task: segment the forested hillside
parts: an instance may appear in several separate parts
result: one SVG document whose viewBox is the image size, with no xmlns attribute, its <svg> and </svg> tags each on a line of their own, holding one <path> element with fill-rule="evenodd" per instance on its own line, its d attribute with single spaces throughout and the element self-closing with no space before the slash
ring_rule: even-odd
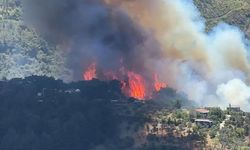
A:
<svg viewBox="0 0 250 150">
<path fill-rule="evenodd" d="M 91 149 L 98 146 L 104 145 L 108 146 L 109 141 L 115 148 L 114 149 L 118 148 L 119 144 L 114 144 L 115 141 L 122 145 L 122 139 L 119 138 L 119 134 L 118 125 L 121 120 L 115 112 L 111 99 L 118 99 L 122 96 L 120 92 L 119 83 L 117 82 L 112 82 L 108 83 L 97 81 L 84 82 L 65 84 L 61 81 L 52 78 L 31 76 L 25 79 L 16 79 L 6 82 L 0 82 L 0 95 L 1 99 L 0 103 L 0 149 L 5 150 L 24 150 L 28 149 L 33 150 L 74 150 Z M 98 93 L 94 92 L 97 90 L 99 91 Z"/>
<path fill-rule="evenodd" d="M 1 0 L 0 3 L 0 66 L 0 78 L 7 77 L 7 78 L 22 77 L 34 74 L 35 75 L 43 75 L 54 76 L 56 77 L 63 72 L 67 74 L 62 66 L 63 66 L 63 58 L 58 49 L 40 36 L 31 28 L 27 27 L 23 20 L 22 11 L 22 4 L 21 0 Z"/>
<path fill-rule="evenodd" d="M 99 150 L 139 150 L 154 146 L 150 142 L 150 135 L 144 134 L 144 124 L 151 121 L 149 113 L 165 108 L 172 110 L 179 108 L 185 104 L 185 100 L 172 89 L 165 89 L 155 97 L 160 101 L 152 101 L 144 102 L 138 101 L 132 98 L 126 98 L 121 91 L 121 86 L 119 81 L 112 81 L 106 82 L 97 80 L 76 82 L 67 84 L 49 77 L 31 76 L 24 79 L 13 79 L 9 81 L 0 81 L 0 149 L 7 150 L 25 150 L 29 149 L 34 150 Z M 185 144 L 179 144 L 165 143 L 162 147 L 170 149 L 183 149 Z M 174 136 L 167 139 L 176 141 L 179 143 L 184 141 Z M 195 139 L 184 139 L 186 144 Z M 167 101 L 162 101 L 159 99 L 170 99 Z M 199 139 L 199 135 L 196 135 L 196 139 Z"/>
<path fill-rule="evenodd" d="M 155 95 L 153 99 L 149 101 L 139 101 L 132 98 L 126 98 L 121 91 L 121 85 L 119 81 L 112 81 L 106 82 L 97 80 L 76 82 L 66 84 L 59 80 L 47 77 L 35 76 L 31 76 L 24 79 L 13 79 L 9 81 L 0 81 L 0 149 L 7 150 L 25 150 L 29 149 L 36 150 L 83 150 L 124 150 L 176 150 L 211 149 L 219 150 L 224 149 L 237 149 L 248 150 L 250 145 L 250 114 L 241 111 L 237 112 L 210 107 L 207 118 L 213 120 L 213 125 L 210 127 L 203 126 L 195 123 L 193 118 L 197 117 L 194 113 L 194 109 L 190 106 L 190 102 L 174 90 L 169 88 L 163 89 Z"/>
</svg>

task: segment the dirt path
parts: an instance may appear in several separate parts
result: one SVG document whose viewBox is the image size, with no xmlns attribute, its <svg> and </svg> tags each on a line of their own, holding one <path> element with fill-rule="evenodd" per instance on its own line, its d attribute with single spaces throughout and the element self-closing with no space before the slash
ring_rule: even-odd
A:
<svg viewBox="0 0 250 150">
<path fill-rule="evenodd" d="M 216 20 L 220 20 L 224 18 L 230 14 L 236 11 L 243 10 L 249 10 L 250 8 L 250 6 L 246 6 L 248 7 L 241 7 L 234 9 L 233 9 L 229 11 L 224 14 L 221 15 L 217 17 L 212 18 L 208 18 L 205 20 L 209 21 Z"/>
</svg>

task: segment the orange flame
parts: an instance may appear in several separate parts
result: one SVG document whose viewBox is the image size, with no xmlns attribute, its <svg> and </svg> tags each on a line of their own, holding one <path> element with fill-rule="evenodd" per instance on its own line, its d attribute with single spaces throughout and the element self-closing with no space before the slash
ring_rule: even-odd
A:
<svg viewBox="0 0 250 150">
<path fill-rule="evenodd" d="M 130 96 L 141 100 L 144 99 L 145 99 L 146 95 L 146 88 L 144 80 L 142 76 L 133 72 L 128 72 L 128 78 L 129 94 Z"/>
<path fill-rule="evenodd" d="M 84 80 L 93 80 L 91 79 L 96 78 L 96 64 L 94 63 L 92 63 L 87 69 L 84 73 L 83 76 Z"/>
<path fill-rule="evenodd" d="M 105 71 L 100 75 L 104 75 L 99 79 L 104 80 L 119 80 L 121 84 L 121 89 L 122 91 L 126 96 L 135 98 L 139 100 L 143 100 L 147 98 L 152 98 L 152 95 L 154 91 L 158 92 L 159 91 L 163 88 L 167 88 L 167 84 L 161 81 L 156 73 L 152 76 L 153 78 L 146 80 L 143 75 L 136 73 L 135 72 L 126 70 L 123 66 L 117 72 L 113 71 Z M 83 74 L 83 79 L 86 80 L 92 80 L 93 78 L 97 78 L 97 76 L 96 72 L 97 72 L 96 64 L 95 62 L 91 64 L 90 64 L 86 70 Z M 152 82 L 154 83 L 147 83 L 147 81 Z"/>
<path fill-rule="evenodd" d="M 162 88 L 166 88 L 167 86 L 167 84 L 159 81 L 158 75 L 156 73 L 154 76 L 154 87 L 157 92 L 161 90 Z"/>
</svg>

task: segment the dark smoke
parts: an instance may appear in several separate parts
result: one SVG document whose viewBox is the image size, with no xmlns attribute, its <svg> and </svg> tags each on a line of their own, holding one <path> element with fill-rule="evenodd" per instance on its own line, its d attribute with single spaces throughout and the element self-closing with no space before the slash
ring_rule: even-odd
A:
<svg viewBox="0 0 250 150">
<path fill-rule="evenodd" d="M 122 9 L 118 6 L 116 7 L 106 4 L 104 0 L 25 0 L 24 9 L 26 21 L 36 28 L 42 34 L 61 47 L 64 51 L 68 53 L 68 67 L 73 69 L 74 75 L 74 79 L 81 79 L 82 72 L 88 65 L 96 60 L 99 70 L 119 70 L 123 66 L 128 70 L 135 70 L 139 73 L 144 74 L 146 69 L 144 61 L 151 57 L 156 57 L 160 55 L 155 52 L 158 48 L 155 43 L 156 43 L 153 39 L 149 39 L 149 33 L 145 31 L 129 17 L 125 10 Z M 143 53 L 146 49 L 147 53 Z"/>
</svg>

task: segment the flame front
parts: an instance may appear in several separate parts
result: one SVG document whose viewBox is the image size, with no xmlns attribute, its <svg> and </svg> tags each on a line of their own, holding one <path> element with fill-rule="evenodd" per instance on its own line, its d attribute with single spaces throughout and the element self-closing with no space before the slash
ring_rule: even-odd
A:
<svg viewBox="0 0 250 150">
<path fill-rule="evenodd" d="M 129 93 L 130 97 L 133 97 L 141 100 L 144 99 L 145 99 L 146 95 L 146 89 L 145 82 L 142 76 L 133 72 L 128 72 L 128 81 Z"/>
<path fill-rule="evenodd" d="M 144 100 L 148 98 L 152 98 L 153 92 L 157 92 L 161 90 L 162 88 L 166 88 L 167 84 L 163 82 L 161 82 L 157 74 L 156 73 L 152 76 L 149 79 L 148 77 L 134 71 L 128 70 L 124 67 L 122 66 L 119 70 L 115 71 L 100 70 L 97 72 L 100 72 L 97 77 L 96 71 L 97 71 L 96 66 L 97 62 L 90 64 L 85 71 L 83 75 L 83 79 L 86 80 L 91 80 L 95 78 L 102 80 L 119 80 L 121 84 L 121 89 L 122 91 L 126 96 L 135 98 L 139 100 Z"/>
<path fill-rule="evenodd" d="M 167 84 L 163 82 L 160 82 L 159 79 L 158 75 L 156 73 L 154 76 L 154 87 L 156 92 L 157 90 L 157 92 L 161 90 L 162 88 L 166 88 L 167 86 Z"/>
<path fill-rule="evenodd" d="M 94 63 L 92 63 L 87 69 L 84 73 L 83 76 L 84 80 L 91 80 L 97 77 L 96 74 L 96 64 Z"/>
</svg>

